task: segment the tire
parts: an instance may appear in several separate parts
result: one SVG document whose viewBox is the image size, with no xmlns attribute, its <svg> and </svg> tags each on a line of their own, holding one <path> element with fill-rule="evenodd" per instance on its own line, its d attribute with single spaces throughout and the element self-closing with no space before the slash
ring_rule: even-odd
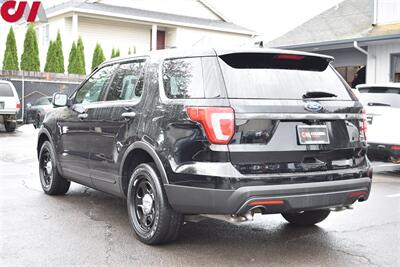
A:
<svg viewBox="0 0 400 267">
<path fill-rule="evenodd" d="M 14 122 L 7 122 L 7 120 L 4 124 L 6 132 L 14 132 L 16 128 L 16 125 L 18 125 Z"/>
<path fill-rule="evenodd" d="M 327 218 L 331 211 L 327 210 L 310 210 L 312 211 L 307 211 L 296 213 L 282 213 L 282 215 L 289 223 L 294 225 L 297 226 L 311 226 L 323 221 Z"/>
<path fill-rule="evenodd" d="M 40 119 L 40 115 L 38 114 L 35 119 L 34 123 L 33 124 L 34 128 L 36 129 L 40 128 L 40 123 L 41 125 Z"/>
<path fill-rule="evenodd" d="M 144 163 L 136 167 L 131 176 L 128 189 L 127 202 L 129 221 L 138 239 L 142 242 L 149 245 L 153 245 L 172 242 L 178 238 L 179 233 L 183 220 L 183 216 L 172 209 L 169 203 L 157 168 L 154 163 Z"/>
<path fill-rule="evenodd" d="M 68 191 L 70 186 L 70 182 L 62 177 L 58 172 L 56 163 L 55 158 L 55 154 L 52 146 L 49 141 L 45 141 L 42 146 L 40 150 L 39 157 L 39 169 L 40 181 L 44 192 L 49 195 L 64 195 Z"/>
</svg>

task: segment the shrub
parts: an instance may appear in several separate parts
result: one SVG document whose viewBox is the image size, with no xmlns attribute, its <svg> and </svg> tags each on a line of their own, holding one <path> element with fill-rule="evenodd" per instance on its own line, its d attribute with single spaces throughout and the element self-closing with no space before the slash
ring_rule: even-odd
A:
<svg viewBox="0 0 400 267">
<path fill-rule="evenodd" d="M 36 32 L 34 28 L 33 24 L 29 24 L 28 28 L 26 32 L 24 43 L 24 48 L 23 53 L 21 59 L 21 69 L 27 71 L 40 71 L 40 64 L 38 46 Z"/>
<path fill-rule="evenodd" d="M 103 62 L 105 61 L 105 58 L 103 50 L 99 43 L 97 43 L 95 49 L 93 53 L 92 64 L 92 70 L 94 69 Z"/>
<path fill-rule="evenodd" d="M 3 65 L 3 70 L 19 70 L 18 57 L 16 44 L 15 35 L 12 27 L 10 27 L 6 42 L 6 46 L 4 54 Z"/>
</svg>

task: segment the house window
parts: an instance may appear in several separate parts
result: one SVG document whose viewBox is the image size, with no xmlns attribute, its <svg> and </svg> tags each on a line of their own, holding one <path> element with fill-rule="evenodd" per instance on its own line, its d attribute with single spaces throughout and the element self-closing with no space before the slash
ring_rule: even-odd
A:
<svg viewBox="0 0 400 267">
<path fill-rule="evenodd" d="M 393 82 L 400 82 L 400 54 L 392 54 L 391 57 L 391 67 L 390 80 Z"/>
</svg>

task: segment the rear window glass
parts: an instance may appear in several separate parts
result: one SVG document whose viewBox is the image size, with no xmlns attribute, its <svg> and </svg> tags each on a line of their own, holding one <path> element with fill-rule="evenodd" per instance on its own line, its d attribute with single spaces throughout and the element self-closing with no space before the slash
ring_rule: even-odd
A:
<svg viewBox="0 0 400 267">
<path fill-rule="evenodd" d="M 0 84 L 0 96 L 5 97 L 13 97 L 14 95 L 14 93 L 12 89 L 9 84 L 1 83 Z"/>
<path fill-rule="evenodd" d="M 220 57 L 220 62 L 229 98 L 241 98 L 256 99 L 260 98 L 269 99 L 302 99 L 302 96 L 308 92 L 328 92 L 336 95 L 338 97 L 324 98 L 327 100 L 352 100 L 347 86 L 339 77 L 329 64 L 328 60 L 320 57 L 284 54 L 252 53 L 238 53 L 225 55 Z"/>
<path fill-rule="evenodd" d="M 224 96 L 223 89 L 223 82 L 221 78 L 221 75 L 216 57 L 194 57 L 192 58 L 180 58 L 164 60 L 162 68 L 163 80 L 163 84 L 166 96 L 173 99 L 200 98 L 216 98 Z"/>
<path fill-rule="evenodd" d="M 359 98 L 363 105 L 372 106 L 388 106 L 393 107 L 400 108 L 400 88 L 384 87 L 364 87 L 359 89 Z"/>
</svg>

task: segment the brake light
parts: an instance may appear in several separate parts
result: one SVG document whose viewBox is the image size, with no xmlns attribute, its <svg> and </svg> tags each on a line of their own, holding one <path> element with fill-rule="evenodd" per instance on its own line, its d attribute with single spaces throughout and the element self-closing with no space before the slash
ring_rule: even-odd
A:
<svg viewBox="0 0 400 267">
<path fill-rule="evenodd" d="M 360 134 L 362 134 L 364 138 L 364 141 L 367 141 L 367 118 L 365 109 L 363 109 L 362 112 L 362 124 L 359 130 L 360 130 Z"/>
<path fill-rule="evenodd" d="M 209 141 L 214 144 L 228 144 L 232 138 L 234 134 L 234 109 L 227 107 L 187 107 L 186 111 L 189 117 L 192 121 L 197 122 L 201 124 L 204 130 Z"/>
<path fill-rule="evenodd" d="M 301 60 L 305 58 L 306 57 L 301 55 L 287 54 L 278 54 L 274 56 L 275 59 L 290 60 Z"/>
<path fill-rule="evenodd" d="M 21 106 L 20 102 L 17 102 L 16 104 L 16 108 L 19 109 L 21 108 Z"/>
</svg>

